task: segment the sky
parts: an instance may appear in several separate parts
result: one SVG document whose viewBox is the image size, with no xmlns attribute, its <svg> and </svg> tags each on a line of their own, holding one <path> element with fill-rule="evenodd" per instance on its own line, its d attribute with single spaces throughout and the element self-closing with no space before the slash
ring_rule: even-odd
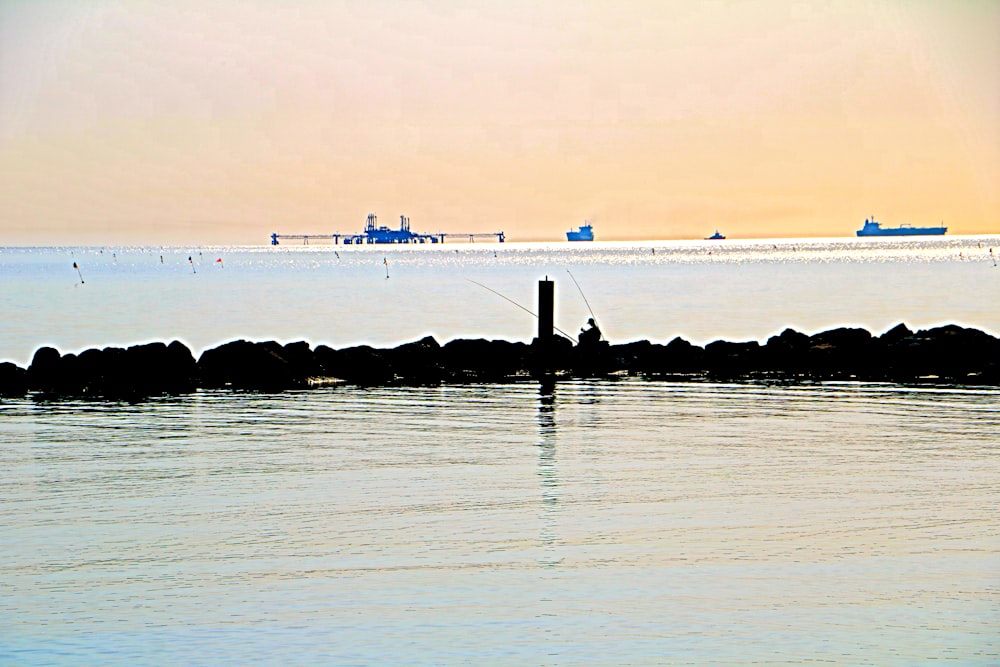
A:
<svg viewBox="0 0 1000 667">
<path fill-rule="evenodd" d="M 599 240 L 697 239 L 718 229 L 731 238 L 850 236 L 869 215 L 885 224 L 946 225 L 953 234 L 1000 233 L 1000 0 L 690 2 L 683 0 L 328 1 L 228 0 L 117 1 L 0 0 L 0 245 L 265 244 L 270 234 L 358 233 L 369 212 L 391 227 L 405 214 L 416 232 L 504 232 L 510 241 L 560 240 L 566 231 L 590 219 Z"/>
</svg>

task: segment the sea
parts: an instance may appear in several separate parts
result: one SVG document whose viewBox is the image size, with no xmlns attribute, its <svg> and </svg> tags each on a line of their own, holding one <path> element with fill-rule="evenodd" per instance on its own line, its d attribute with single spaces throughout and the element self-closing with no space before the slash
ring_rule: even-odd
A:
<svg viewBox="0 0 1000 667">
<path fill-rule="evenodd" d="M 1000 387 L 852 383 L 680 383 L 624 377 L 556 382 L 367 388 L 344 386 L 274 393 L 208 390 L 135 402 L 27 397 L 0 400 L 0 665 L 999 665 L 1000 640 Z M 43 344 L 69 351 L 180 339 L 196 354 L 232 339 L 389 347 L 425 337 L 532 340 L 538 280 L 556 282 L 556 326 L 571 336 L 593 315 L 610 341 L 764 341 L 788 327 L 809 334 L 846 325 L 880 333 L 902 322 L 914 330 L 955 323 L 1000 336 L 1000 235 L 883 239 L 815 239 L 562 243 L 460 243 L 408 246 L 0 247 L 0 359 L 25 367 Z"/>
</svg>

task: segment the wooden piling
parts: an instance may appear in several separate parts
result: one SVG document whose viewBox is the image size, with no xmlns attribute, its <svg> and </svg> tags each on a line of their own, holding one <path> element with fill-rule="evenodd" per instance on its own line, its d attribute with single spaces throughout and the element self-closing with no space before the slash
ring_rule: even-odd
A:
<svg viewBox="0 0 1000 667">
<path fill-rule="evenodd" d="M 546 278 L 538 282 L 538 340 L 542 343 L 549 343 L 554 335 L 554 282 Z"/>
</svg>

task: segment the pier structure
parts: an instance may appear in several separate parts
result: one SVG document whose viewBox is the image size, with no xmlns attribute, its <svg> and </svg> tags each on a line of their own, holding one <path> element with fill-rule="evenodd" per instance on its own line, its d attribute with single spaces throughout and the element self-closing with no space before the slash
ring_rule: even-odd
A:
<svg viewBox="0 0 1000 667">
<path fill-rule="evenodd" d="M 308 245 L 310 240 L 332 240 L 334 244 L 342 243 L 346 245 L 375 244 L 444 243 L 446 238 L 465 238 L 474 243 L 476 238 L 489 238 L 496 237 L 498 242 L 505 242 L 505 236 L 503 231 L 489 233 L 441 232 L 430 234 L 413 232 L 410 228 L 410 219 L 406 216 L 400 215 L 400 229 L 391 229 L 387 226 L 378 224 L 377 216 L 373 212 L 367 216 L 364 231 L 358 234 L 300 234 L 294 235 L 271 233 L 271 245 L 280 245 L 280 239 L 302 240 L 304 245 Z"/>
<path fill-rule="evenodd" d="M 339 234 L 321 234 L 295 235 L 271 233 L 271 245 L 279 245 L 279 239 L 283 239 L 302 240 L 304 245 L 309 245 L 310 239 L 318 240 L 327 239 L 332 239 L 335 245 L 345 235 Z"/>
</svg>

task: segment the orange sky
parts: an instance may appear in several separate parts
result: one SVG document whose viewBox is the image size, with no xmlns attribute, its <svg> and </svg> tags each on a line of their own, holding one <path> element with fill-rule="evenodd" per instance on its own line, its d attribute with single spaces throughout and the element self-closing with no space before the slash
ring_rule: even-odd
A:
<svg viewBox="0 0 1000 667">
<path fill-rule="evenodd" d="M 553 240 L 590 217 L 601 240 L 701 238 L 718 228 L 730 237 L 849 236 L 870 213 L 888 225 L 945 223 L 953 234 L 1000 233 L 1000 2 L 592 2 L 560 1 L 452 2 L 281 2 L 274 0 L 75 2 L 2 0 L 0 12 L 0 245 L 266 243 L 269 233 L 356 232 L 370 211 L 392 226 L 406 213 L 415 231 L 505 231 L 509 240 Z"/>
</svg>

